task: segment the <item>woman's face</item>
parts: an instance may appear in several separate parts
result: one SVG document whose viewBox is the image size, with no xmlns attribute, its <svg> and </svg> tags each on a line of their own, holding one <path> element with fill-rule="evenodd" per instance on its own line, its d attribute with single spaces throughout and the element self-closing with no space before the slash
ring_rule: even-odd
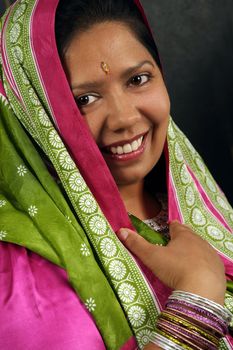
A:
<svg viewBox="0 0 233 350">
<path fill-rule="evenodd" d="M 168 94 L 160 71 L 150 53 L 135 37 L 127 25 L 117 22 L 108 22 L 94 25 L 90 30 L 76 36 L 71 42 L 65 54 L 65 64 L 70 85 L 78 106 L 86 121 L 96 142 L 99 147 L 108 166 L 118 186 L 123 186 L 141 181 L 147 175 L 157 162 L 161 155 L 166 136 L 170 106 Z M 101 67 L 101 62 L 107 63 L 110 73 L 105 72 Z"/>
</svg>

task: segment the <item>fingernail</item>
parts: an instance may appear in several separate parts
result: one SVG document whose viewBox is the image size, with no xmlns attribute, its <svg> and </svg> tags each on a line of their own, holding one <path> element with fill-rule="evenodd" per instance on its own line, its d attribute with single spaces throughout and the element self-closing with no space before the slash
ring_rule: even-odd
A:
<svg viewBox="0 0 233 350">
<path fill-rule="evenodd" d="M 122 240 L 126 240 L 129 234 L 129 232 L 128 231 L 124 229 L 120 229 L 118 232 L 118 237 Z"/>
</svg>

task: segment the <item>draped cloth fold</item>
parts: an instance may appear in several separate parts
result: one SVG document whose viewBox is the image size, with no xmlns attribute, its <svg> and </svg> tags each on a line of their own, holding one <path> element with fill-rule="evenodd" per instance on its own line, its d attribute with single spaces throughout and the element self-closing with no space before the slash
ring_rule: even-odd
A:
<svg viewBox="0 0 233 350">
<path fill-rule="evenodd" d="M 148 342 L 150 333 L 154 330 L 157 317 L 162 305 L 161 294 L 167 295 L 170 291 L 163 286 L 163 293 L 158 293 L 157 289 L 158 283 L 151 273 L 139 263 L 135 259 L 116 237 L 115 232 L 121 227 L 133 228 L 113 178 L 73 98 L 57 52 L 54 31 L 54 19 L 58 0 L 22 0 L 16 2 L 1 19 L 0 118 L 0 240 L 27 248 L 60 267 L 66 271 L 70 282 L 76 293 L 92 314 L 107 349 L 133 349 L 135 345 L 134 336 L 140 349 Z M 233 242 L 232 238 L 233 212 L 227 200 L 212 177 L 202 159 L 185 136 L 170 117 L 164 152 L 166 159 L 167 184 L 169 220 L 178 219 L 182 222 L 191 225 L 194 231 L 209 242 L 219 253 L 224 262 L 227 275 L 233 276 Z M 49 172 L 45 158 L 51 164 L 61 184 Z M 233 301 L 229 292 L 226 296 L 226 304 L 230 309 Z M 222 349 L 231 348 L 230 339 L 222 341 Z"/>
</svg>

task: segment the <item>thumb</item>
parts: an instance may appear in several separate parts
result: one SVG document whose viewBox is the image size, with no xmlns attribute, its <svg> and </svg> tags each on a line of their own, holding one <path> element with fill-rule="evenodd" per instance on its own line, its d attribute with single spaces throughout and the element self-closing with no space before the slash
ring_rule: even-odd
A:
<svg viewBox="0 0 233 350">
<path fill-rule="evenodd" d="M 162 248 L 152 244 L 147 241 L 137 233 L 127 228 L 121 228 L 117 233 L 118 237 L 127 248 L 140 259 L 143 263 L 149 267 L 150 267 L 151 263 L 151 254 L 154 254 L 157 249 Z"/>
</svg>

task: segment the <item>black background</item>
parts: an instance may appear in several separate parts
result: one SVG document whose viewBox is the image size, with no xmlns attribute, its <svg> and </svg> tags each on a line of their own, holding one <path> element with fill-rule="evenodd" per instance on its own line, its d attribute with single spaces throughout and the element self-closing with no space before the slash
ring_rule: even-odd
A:
<svg viewBox="0 0 233 350">
<path fill-rule="evenodd" d="M 171 114 L 178 125 L 186 134 L 204 159 L 210 170 L 231 203 L 233 203 L 233 193 L 232 189 L 233 177 L 233 0 L 141 0 L 150 21 L 159 50 L 162 62 L 165 79 L 171 100 L 172 109 Z M 4 2 L 0 0 L 0 14 L 3 10 Z"/>
</svg>

